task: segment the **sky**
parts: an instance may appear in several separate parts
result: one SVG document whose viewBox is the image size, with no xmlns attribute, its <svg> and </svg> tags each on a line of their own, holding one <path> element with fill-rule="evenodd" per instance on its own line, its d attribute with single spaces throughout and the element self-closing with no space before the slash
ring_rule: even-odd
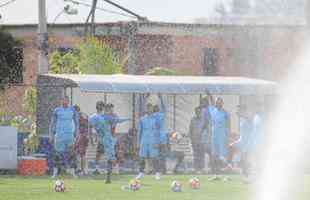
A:
<svg viewBox="0 0 310 200">
<path fill-rule="evenodd" d="M 206 18 L 214 15 L 214 5 L 221 0 L 147 0 L 112 0 L 115 2 L 133 11 L 142 16 L 146 16 L 149 20 L 156 21 L 187 23 L 193 22 L 197 18 L 206 17 Z M 38 19 L 38 0 L 17 0 L 6 6 L 0 8 L 0 13 L 2 17 L 0 20 L 0 24 L 20 24 L 37 23 Z M 63 0 L 47 0 L 47 15 L 49 23 L 63 23 L 84 22 L 90 9 L 91 8 L 80 5 L 76 5 L 66 2 Z M 97 10 L 96 13 L 96 22 L 107 22 L 116 21 L 133 20 L 133 18 L 125 17 Z M 61 12 L 66 4 L 70 4 L 74 8 L 78 9 L 78 14 L 76 15 L 61 14 L 55 22 L 55 17 Z M 121 12 L 120 10 L 109 5 L 102 0 L 98 0 L 98 7 L 100 7 L 111 10 Z M 76 0 L 91 4 L 91 0 Z M 11 0 L 0 0 L 0 5 L 6 2 Z"/>
</svg>

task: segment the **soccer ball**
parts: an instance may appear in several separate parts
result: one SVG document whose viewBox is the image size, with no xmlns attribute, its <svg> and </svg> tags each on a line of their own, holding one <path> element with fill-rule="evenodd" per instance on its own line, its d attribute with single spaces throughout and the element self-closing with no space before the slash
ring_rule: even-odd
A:
<svg viewBox="0 0 310 200">
<path fill-rule="evenodd" d="M 64 181 L 60 180 L 56 180 L 55 182 L 54 189 L 55 192 L 64 192 L 65 190 L 65 186 Z"/>
<path fill-rule="evenodd" d="M 195 189 L 199 189 L 200 187 L 200 183 L 199 179 L 195 177 L 196 178 L 193 178 L 189 180 L 189 184 L 190 188 Z"/>
<path fill-rule="evenodd" d="M 174 141 L 178 141 L 182 139 L 182 135 L 178 132 L 172 132 L 170 136 L 170 139 Z"/>
<path fill-rule="evenodd" d="M 171 190 L 174 192 L 181 192 L 182 190 L 182 184 L 181 183 L 177 181 L 173 181 L 171 185 Z"/>
<path fill-rule="evenodd" d="M 129 185 L 130 189 L 130 190 L 135 191 L 139 190 L 141 187 L 141 182 L 139 180 L 135 179 L 134 179 L 132 180 L 131 180 Z"/>
</svg>

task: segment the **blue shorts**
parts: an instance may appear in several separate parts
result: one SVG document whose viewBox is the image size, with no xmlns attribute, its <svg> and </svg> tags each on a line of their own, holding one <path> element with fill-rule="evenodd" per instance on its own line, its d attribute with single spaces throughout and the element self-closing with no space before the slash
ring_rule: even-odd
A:
<svg viewBox="0 0 310 200">
<path fill-rule="evenodd" d="M 218 139 L 216 139 L 212 141 L 211 145 L 211 149 L 212 155 L 220 159 L 226 158 L 228 153 L 228 151 L 226 147 L 226 143 L 225 141 L 221 141 Z"/>
<path fill-rule="evenodd" d="M 55 138 L 55 145 L 54 143 L 55 151 L 58 152 L 64 152 L 68 149 L 66 148 L 70 148 L 74 146 L 74 136 L 72 135 L 67 135 L 60 137 L 56 135 Z"/>
<path fill-rule="evenodd" d="M 159 157 L 159 145 L 151 144 L 142 144 L 140 145 L 139 156 L 141 158 L 155 158 Z"/>
<path fill-rule="evenodd" d="M 115 145 L 116 144 L 114 138 L 111 136 L 105 136 L 103 139 L 103 140 L 104 154 L 108 160 L 116 160 L 116 156 Z"/>
</svg>

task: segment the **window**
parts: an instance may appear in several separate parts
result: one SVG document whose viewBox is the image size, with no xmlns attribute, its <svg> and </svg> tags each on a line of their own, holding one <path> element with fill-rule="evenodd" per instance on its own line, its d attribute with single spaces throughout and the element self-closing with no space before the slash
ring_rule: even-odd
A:
<svg viewBox="0 0 310 200">
<path fill-rule="evenodd" d="M 216 75 L 217 71 L 218 59 L 218 49 L 212 48 L 204 48 L 203 51 L 203 69 L 204 75 L 210 75 L 208 76 Z"/>
</svg>

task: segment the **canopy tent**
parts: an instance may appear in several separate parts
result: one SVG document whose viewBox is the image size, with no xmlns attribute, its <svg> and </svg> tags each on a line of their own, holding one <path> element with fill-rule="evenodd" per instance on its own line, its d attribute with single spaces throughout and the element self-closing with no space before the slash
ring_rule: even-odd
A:
<svg viewBox="0 0 310 200">
<path fill-rule="evenodd" d="M 46 84 L 46 79 L 57 85 L 58 82 L 63 82 L 63 85 L 67 87 L 79 87 L 82 92 L 94 92 L 117 93 L 153 93 L 176 94 L 202 94 L 207 90 L 214 94 L 239 95 L 271 95 L 275 93 L 277 84 L 271 81 L 241 77 L 209 76 L 155 76 L 133 75 L 75 75 L 63 74 L 61 75 L 51 74 L 41 76 L 41 84 Z"/>
</svg>

